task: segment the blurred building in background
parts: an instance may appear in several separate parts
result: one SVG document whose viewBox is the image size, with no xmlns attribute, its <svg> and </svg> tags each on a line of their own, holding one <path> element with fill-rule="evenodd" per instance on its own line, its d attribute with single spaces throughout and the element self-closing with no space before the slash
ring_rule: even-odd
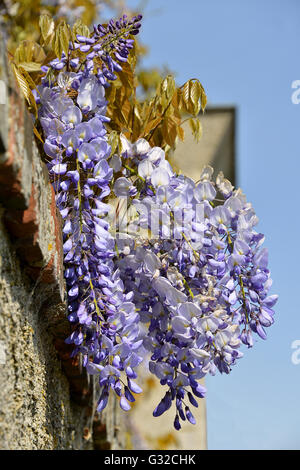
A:
<svg viewBox="0 0 300 470">
<path fill-rule="evenodd" d="M 137 401 L 133 405 L 132 411 L 127 416 L 126 432 L 127 436 L 127 447 L 132 449 L 171 450 L 185 450 L 207 449 L 207 437 L 206 404 L 205 399 L 198 399 L 199 406 L 197 409 L 191 406 L 192 411 L 198 423 L 194 426 L 187 422 L 182 423 L 182 428 L 179 433 L 173 428 L 174 414 L 174 406 L 157 419 L 152 416 L 153 411 L 165 393 L 158 380 L 151 374 L 145 370 L 140 372 L 140 381 L 144 391 L 141 398 L 136 395 Z M 184 123 L 185 135 L 185 141 L 178 143 L 176 150 L 172 156 L 172 164 L 184 174 L 195 181 L 199 179 L 202 167 L 206 165 L 211 165 L 215 169 L 214 176 L 220 171 L 235 185 L 235 146 L 236 124 L 236 111 L 234 107 L 212 106 L 206 109 L 205 113 L 201 115 L 202 137 L 199 143 L 195 141 L 188 123 Z"/>
<path fill-rule="evenodd" d="M 199 179 L 201 170 L 204 165 L 211 165 L 215 170 L 214 175 L 216 176 L 219 171 L 223 171 L 225 178 L 228 178 L 235 185 L 235 146 L 236 110 L 234 107 L 212 106 L 206 108 L 205 113 L 200 116 L 202 127 L 202 136 L 199 144 L 194 140 L 188 123 L 184 124 L 185 134 L 185 138 L 184 142 L 178 142 L 176 150 L 172 158 L 175 165 L 182 173 L 196 181 Z"/>
</svg>

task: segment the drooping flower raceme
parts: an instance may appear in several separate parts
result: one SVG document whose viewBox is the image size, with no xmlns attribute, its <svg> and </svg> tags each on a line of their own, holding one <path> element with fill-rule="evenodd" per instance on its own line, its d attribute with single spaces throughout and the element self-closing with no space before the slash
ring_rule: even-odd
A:
<svg viewBox="0 0 300 470">
<path fill-rule="evenodd" d="M 207 374 L 228 373 L 242 355 L 240 344 L 252 347 L 255 335 L 266 338 L 266 328 L 272 324 L 277 296 L 267 294 L 271 285 L 266 248 L 262 248 L 264 236 L 254 230 L 258 218 L 241 191 L 236 189 L 220 174 L 214 183 L 211 167 L 204 167 L 199 183 L 175 173 L 160 147 L 151 148 L 144 138 L 132 143 L 122 136 L 122 151 L 113 155 L 107 138 L 105 90 L 126 61 L 134 41 L 127 36 L 139 32 L 140 16 L 129 21 L 124 17 L 118 21 L 94 27 L 94 34 L 88 38 L 77 35 L 77 41 L 71 43 L 68 57 L 64 54 L 44 68 L 45 75 L 35 95 L 39 110 L 38 116 L 45 139 L 44 150 L 47 156 L 49 174 L 56 193 L 56 202 L 63 220 L 63 249 L 68 302 L 68 317 L 72 325 L 72 333 L 66 341 L 75 345 L 72 355 L 81 354 L 88 373 L 98 375 L 101 392 L 98 402 L 98 411 L 105 409 L 111 389 L 118 395 L 122 410 L 129 410 L 135 394 L 142 391 L 136 382 L 138 365 L 150 355 L 149 369 L 168 390 L 154 411 L 154 416 L 158 416 L 175 404 L 174 428 L 180 429 L 180 419 L 196 423 L 189 405 L 198 406 L 196 398 L 205 396 L 205 390 L 198 380 Z M 123 219 L 112 225 L 110 201 L 125 201 L 126 209 Z"/>
<path fill-rule="evenodd" d="M 125 142 L 127 166 L 137 167 L 135 183 L 137 195 L 131 197 L 131 204 L 136 208 L 136 215 L 126 222 L 130 233 L 141 233 L 138 240 L 125 239 L 126 247 L 124 251 L 124 238 L 119 241 L 121 255 L 117 263 L 126 291 L 134 291 L 134 301 L 140 313 L 140 320 L 147 325 L 143 345 L 151 354 L 150 371 L 159 378 L 162 385 L 168 384 L 169 389 L 155 410 L 153 415 L 158 416 L 168 409 L 174 399 L 177 411 L 174 422 L 175 429 L 180 429 L 180 418 L 194 422 L 194 417 L 184 400 L 186 396 L 192 405 L 197 406 L 195 398 L 204 396 L 205 391 L 197 381 L 208 373 L 215 375 L 216 371 L 229 373 L 231 368 L 242 355 L 240 350 L 241 342 L 251 348 L 254 334 L 266 339 L 266 328 L 273 323 L 274 312 L 272 308 L 278 297 L 267 295 L 271 284 L 267 251 L 262 245 L 264 237 L 253 229 L 258 221 L 251 205 L 240 190 L 235 190 L 222 174 L 218 175 L 216 185 L 212 180 L 213 169 L 209 166 L 203 169 L 200 181 L 196 184 L 190 179 L 173 172 L 161 149 L 151 147 L 142 139 L 133 145 Z M 115 193 L 121 197 L 118 180 L 114 184 Z M 146 230 L 154 237 L 142 238 Z"/>
<path fill-rule="evenodd" d="M 134 369 L 143 359 L 137 354 L 143 343 L 139 336 L 139 316 L 134 305 L 132 292 L 125 292 L 123 283 L 114 262 L 115 252 L 115 241 L 109 230 L 109 223 L 104 219 L 109 210 L 107 200 L 111 190 L 110 185 L 113 175 L 113 168 L 109 163 L 111 148 L 107 141 L 105 123 L 109 120 L 106 115 L 105 87 L 109 85 L 106 78 L 113 79 L 113 71 L 121 69 L 116 56 L 114 61 L 109 54 L 105 55 L 106 64 L 95 73 L 93 59 L 104 51 L 91 45 L 96 43 L 97 35 L 92 38 L 78 38 L 78 42 L 70 45 L 70 52 L 79 47 L 82 51 L 86 44 L 95 50 L 95 54 L 89 55 L 80 68 L 77 60 L 63 55 L 61 60 L 53 60 L 45 70 L 46 74 L 36 93 L 36 99 L 39 106 L 39 119 L 45 139 L 44 149 L 49 161 L 47 165 L 52 183 L 56 192 L 56 202 L 63 219 L 63 243 L 65 274 L 68 298 L 68 317 L 74 328 L 66 342 L 74 344 L 73 355 L 82 354 L 84 364 L 90 374 L 98 374 L 102 391 L 98 406 L 99 411 L 106 406 L 110 388 L 120 397 L 120 403 L 123 409 L 129 409 L 129 401 L 133 399 L 132 392 L 139 393 L 142 389 L 132 380 L 137 377 Z M 138 17 L 127 24 L 125 16 L 122 20 L 125 38 L 128 32 L 135 33 L 139 29 Z M 125 39 L 116 49 L 125 57 L 133 42 Z M 127 376 L 126 383 L 119 378 L 122 370 Z M 69 71 L 68 62 L 77 72 Z"/>
</svg>

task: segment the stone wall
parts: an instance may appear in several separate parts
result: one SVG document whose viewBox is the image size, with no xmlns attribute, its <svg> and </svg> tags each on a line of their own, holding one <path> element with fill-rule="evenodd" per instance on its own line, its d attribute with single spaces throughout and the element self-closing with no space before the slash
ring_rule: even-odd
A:
<svg viewBox="0 0 300 470">
<path fill-rule="evenodd" d="M 61 221 L 55 206 L 54 193 L 48 179 L 46 166 L 42 161 L 33 134 L 33 127 L 23 99 L 15 83 L 7 63 L 4 45 L 0 38 L 0 80 L 5 83 L 6 95 L 0 106 L 0 449 L 115 449 L 123 447 L 122 424 L 116 402 L 112 399 L 106 413 L 101 418 L 94 414 L 92 403 L 96 392 L 94 384 L 89 382 L 77 359 L 70 360 L 70 347 L 63 342 L 70 333 L 70 326 L 66 318 L 66 310 L 62 261 Z"/>
<path fill-rule="evenodd" d="M 33 128 L 30 116 L 7 63 L 4 45 L 0 37 L 0 449 L 157 449 L 206 449 L 206 416 L 205 399 L 200 402 L 197 427 L 187 426 L 179 434 L 172 429 L 173 415 L 165 415 L 158 419 L 153 419 L 152 412 L 162 394 L 159 386 L 145 373 L 143 387 L 146 391 L 126 419 L 115 398 L 111 397 L 108 406 L 100 417 L 93 408 L 97 392 L 96 384 L 89 381 L 78 359 L 70 359 L 71 346 L 66 345 L 64 341 L 70 333 L 70 325 L 67 321 L 62 256 L 61 221 L 55 205 L 55 195 L 48 180 L 47 169 L 41 158 L 41 153 L 33 136 Z M 204 163 L 211 163 L 212 158 L 205 160 L 205 144 L 201 151 L 201 157 L 188 164 L 194 177 Z M 3 105 L 3 83 L 6 90 L 6 99 Z M 195 155 L 194 150 L 185 154 Z M 191 141 L 187 138 L 186 146 Z"/>
</svg>

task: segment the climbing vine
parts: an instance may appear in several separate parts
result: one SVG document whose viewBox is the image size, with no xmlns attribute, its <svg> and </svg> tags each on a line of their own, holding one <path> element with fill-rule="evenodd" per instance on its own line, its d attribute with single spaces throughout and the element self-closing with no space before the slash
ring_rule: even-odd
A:
<svg viewBox="0 0 300 470">
<path fill-rule="evenodd" d="M 277 296 L 267 294 L 271 286 L 267 249 L 263 247 L 264 236 L 254 230 L 258 220 L 252 207 L 240 189 L 235 189 L 222 173 L 213 178 L 213 168 L 205 166 L 197 183 L 174 170 L 168 159 L 178 139 L 184 140 L 183 121 L 188 120 L 196 140 L 201 137 L 200 111 L 206 108 L 206 95 L 200 80 L 192 79 L 178 87 L 171 75 L 159 79 L 155 94 L 141 98 L 137 90 L 150 78 L 136 69 L 140 50 L 136 38 L 141 27 L 142 15 L 122 16 L 105 24 L 94 24 L 92 31 L 80 19 L 70 26 L 70 18 L 55 18 L 64 1 L 38 18 L 40 32 L 18 44 L 10 58 L 14 74 L 28 104 L 34 124 L 34 132 L 56 194 L 56 203 L 62 217 L 64 268 L 68 301 L 67 312 L 72 331 L 66 342 L 74 345 L 72 356 L 80 355 L 88 373 L 98 377 L 100 389 L 97 406 L 99 412 L 105 408 L 110 393 L 115 393 L 123 410 L 128 411 L 142 389 L 138 384 L 138 366 L 143 362 L 166 389 L 153 414 L 158 417 L 174 404 L 174 427 L 179 431 L 183 419 L 196 423 L 190 406 L 198 407 L 197 398 L 205 397 L 205 389 L 198 381 L 207 374 L 228 373 L 242 356 L 241 345 L 252 347 L 256 335 L 266 340 L 266 328 L 272 325 Z M 85 3 L 77 2 L 77 8 L 83 8 Z"/>
</svg>

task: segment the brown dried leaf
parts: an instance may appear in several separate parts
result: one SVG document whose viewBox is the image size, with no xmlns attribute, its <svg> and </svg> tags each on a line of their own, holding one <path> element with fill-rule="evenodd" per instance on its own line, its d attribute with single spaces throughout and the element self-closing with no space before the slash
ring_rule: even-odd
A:
<svg viewBox="0 0 300 470">
<path fill-rule="evenodd" d="M 165 117 L 163 121 L 162 128 L 162 133 L 165 141 L 170 147 L 174 146 L 177 135 L 177 125 L 173 119 L 168 117 Z"/>
<path fill-rule="evenodd" d="M 177 134 L 180 140 L 183 141 L 184 141 L 185 133 L 184 134 L 184 129 L 180 126 L 178 126 L 177 129 Z"/>
<path fill-rule="evenodd" d="M 148 134 L 159 125 L 162 120 L 162 118 L 160 115 L 159 117 L 155 118 L 148 122 L 143 132 L 145 136 L 146 135 Z"/>
</svg>

